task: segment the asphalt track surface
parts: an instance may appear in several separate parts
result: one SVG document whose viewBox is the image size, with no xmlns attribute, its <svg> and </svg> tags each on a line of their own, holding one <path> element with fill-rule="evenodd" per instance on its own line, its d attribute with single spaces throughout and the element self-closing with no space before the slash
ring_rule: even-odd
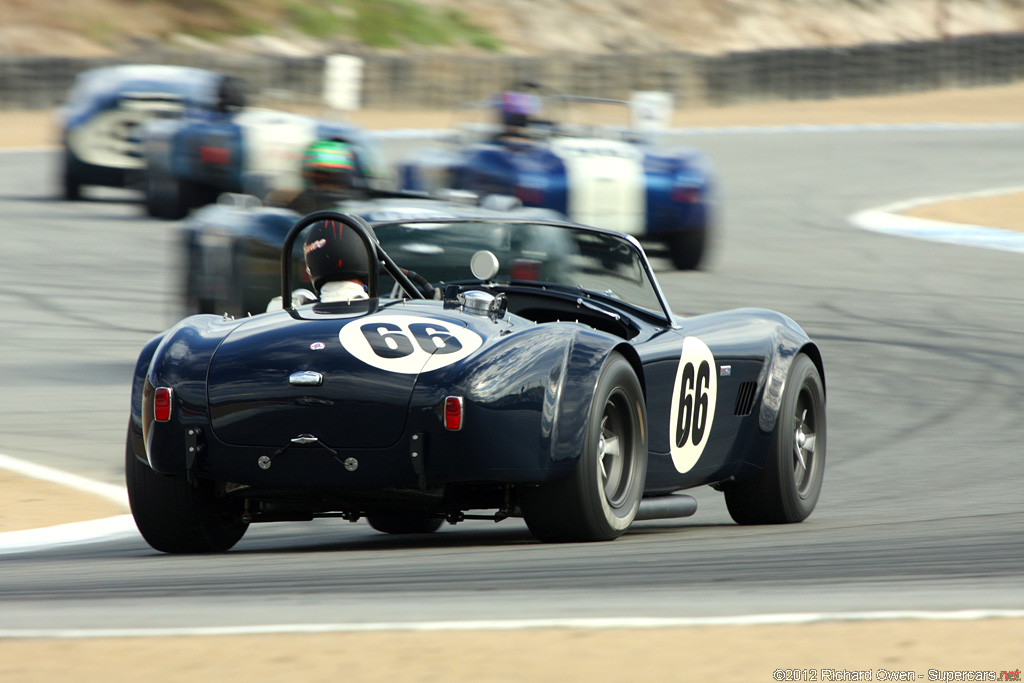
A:
<svg viewBox="0 0 1024 683">
<path fill-rule="evenodd" d="M 821 346 L 826 363 L 829 427 L 827 470 L 819 507 L 805 524 L 745 528 L 732 524 L 719 493 L 698 489 L 699 511 L 687 520 L 643 522 L 613 544 L 536 544 L 520 521 L 466 522 L 428 537 L 398 538 L 342 521 L 253 526 L 233 552 L 213 557 L 162 556 L 133 535 L 0 557 L 0 629 L 79 629 L 610 617 L 709 617 L 771 613 L 1024 608 L 1024 258 L 1020 254 L 911 240 L 857 229 L 847 219 L 857 211 L 906 199 L 1024 184 L 1021 129 L 951 129 L 704 134 L 691 140 L 712 155 L 720 181 L 720 224 L 711 261 L 702 272 L 676 273 L 659 262 L 660 280 L 675 311 L 684 314 L 747 306 L 774 308 L 795 318 Z M 178 223 L 146 220 L 130 192 L 95 192 L 89 202 L 56 202 L 55 155 L 48 150 L 0 155 L 0 452 L 114 484 L 121 484 L 131 371 L 139 348 L 177 318 L 175 240 Z"/>
</svg>

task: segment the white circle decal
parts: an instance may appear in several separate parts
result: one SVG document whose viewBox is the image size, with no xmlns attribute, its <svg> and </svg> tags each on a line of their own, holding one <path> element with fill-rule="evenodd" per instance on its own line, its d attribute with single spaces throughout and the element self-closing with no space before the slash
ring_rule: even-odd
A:
<svg viewBox="0 0 1024 683">
<path fill-rule="evenodd" d="M 678 472 L 683 473 L 690 471 L 698 461 L 705 448 L 711 431 L 717 400 L 717 377 L 714 358 L 708 346 L 697 337 L 686 337 L 683 342 L 682 350 L 674 384 L 670 416 L 670 444 L 673 463 Z"/>
<path fill-rule="evenodd" d="M 482 345 L 482 338 L 476 333 L 457 323 L 424 317 L 400 315 L 377 315 L 353 321 L 343 327 L 339 334 L 340 343 L 350 353 L 364 363 L 385 371 L 407 374 L 413 374 L 439 369 L 466 358 Z"/>
</svg>

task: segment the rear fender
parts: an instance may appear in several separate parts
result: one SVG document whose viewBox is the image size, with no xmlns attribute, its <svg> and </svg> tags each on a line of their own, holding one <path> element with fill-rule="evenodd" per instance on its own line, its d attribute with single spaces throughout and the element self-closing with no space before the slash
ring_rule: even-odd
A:
<svg viewBox="0 0 1024 683">
<path fill-rule="evenodd" d="M 186 431 L 190 427 L 204 428 L 209 422 L 206 376 L 213 353 L 229 332 L 242 323 L 214 315 L 196 315 L 181 321 L 161 338 L 152 355 L 141 391 L 141 426 L 148 462 L 155 471 L 168 474 L 183 474 L 185 470 L 184 444 Z M 158 423 L 153 420 L 153 400 L 155 387 L 170 387 L 173 391 L 172 413 L 170 421 Z M 133 389 L 133 420 L 135 410 Z"/>
<path fill-rule="evenodd" d="M 581 455 L 581 451 L 589 421 L 594 394 L 604 363 L 609 355 L 622 340 L 581 326 L 577 330 L 566 350 L 562 373 L 558 378 L 559 384 L 555 414 L 551 428 L 553 435 L 550 453 L 551 464 L 564 475 L 569 474 L 575 467 Z"/>
<path fill-rule="evenodd" d="M 142 417 L 143 413 L 143 395 L 151 361 L 155 352 L 165 335 L 161 334 L 149 340 L 144 346 L 137 360 L 133 378 L 131 393 L 131 416 L 129 428 L 134 452 L 138 458 L 145 460 L 146 455 L 143 437 Z"/>
<path fill-rule="evenodd" d="M 542 323 L 483 348 L 469 365 L 455 368 L 426 382 L 422 375 L 413 404 L 424 409 L 440 406 L 445 394 L 464 396 L 465 412 L 462 431 L 455 433 L 441 431 L 434 449 L 445 455 L 436 461 L 431 474 L 441 479 L 490 480 L 498 476 L 501 480 L 535 483 L 565 476 L 576 466 L 588 420 L 593 392 L 605 358 L 619 340 L 574 323 Z"/>
</svg>

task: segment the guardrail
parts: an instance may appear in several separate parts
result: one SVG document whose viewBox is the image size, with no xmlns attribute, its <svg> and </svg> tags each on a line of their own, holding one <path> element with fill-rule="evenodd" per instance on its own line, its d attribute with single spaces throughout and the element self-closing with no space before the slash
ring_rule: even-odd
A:
<svg viewBox="0 0 1024 683">
<path fill-rule="evenodd" d="M 942 41 L 875 44 L 846 47 L 738 52 L 709 56 L 681 52 L 664 54 L 531 57 L 478 57 L 443 55 L 389 56 L 364 53 L 359 96 L 363 107 L 388 109 L 447 108 L 485 98 L 517 81 L 535 81 L 556 92 L 627 100 L 634 90 L 671 92 L 678 108 L 773 100 L 824 99 L 837 97 L 875 95 L 999 84 L 1024 79 L 1024 32 L 950 38 Z M 48 109 L 60 104 L 78 72 L 102 65 L 125 63 L 154 63 L 188 65 L 220 71 L 245 78 L 257 100 L 287 99 L 293 103 L 315 105 L 322 102 L 325 58 L 217 55 L 162 51 L 118 57 L 85 59 L 0 56 L 0 109 Z"/>
</svg>

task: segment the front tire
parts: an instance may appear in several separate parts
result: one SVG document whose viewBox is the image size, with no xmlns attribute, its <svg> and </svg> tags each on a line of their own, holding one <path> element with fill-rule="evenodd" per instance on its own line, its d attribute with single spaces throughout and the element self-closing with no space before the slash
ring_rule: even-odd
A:
<svg viewBox="0 0 1024 683">
<path fill-rule="evenodd" d="M 211 480 L 200 480 L 197 485 L 190 484 L 184 476 L 165 475 L 157 473 L 135 456 L 129 432 L 126 453 L 126 481 L 131 511 L 140 532 L 150 546 L 165 553 L 210 553 L 227 551 L 239 541 L 248 528 L 248 523 L 242 521 L 243 501 L 217 497 Z"/>
<path fill-rule="evenodd" d="M 648 456 L 646 407 L 636 374 L 629 362 L 618 353 L 611 353 L 602 369 L 591 405 L 588 425 L 580 457 L 575 469 L 568 477 L 535 487 L 520 487 L 519 500 L 523 515 L 532 534 L 543 542 L 612 541 L 626 531 L 635 517 L 644 491 Z"/>
<path fill-rule="evenodd" d="M 818 500 L 824 475 L 827 431 L 824 386 L 817 368 L 807 355 L 801 353 L 795 359 L 787 377 L 779 413 L 772 438 L 771 448 L 764 470 L 754 479 L 730 484 L 724 491 L 728 511 L 735 522 L 746 525 L 802 522 L 811 514 Z"/>
</svg>

